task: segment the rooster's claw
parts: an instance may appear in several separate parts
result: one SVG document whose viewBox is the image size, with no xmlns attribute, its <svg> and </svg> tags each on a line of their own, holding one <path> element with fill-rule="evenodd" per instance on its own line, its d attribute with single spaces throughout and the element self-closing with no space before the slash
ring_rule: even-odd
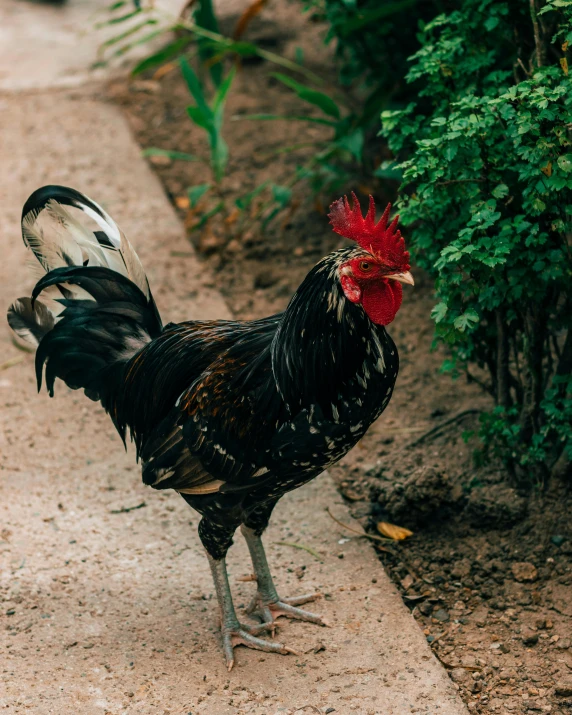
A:
<svg viewBox="0 0 572 715">
<path fill-rule="evenodd" d="M 234 663 L 234 648 L 238 645 L 243 645 L 250 648 L 267 652 L 300 655 L 295 651 L 287 647 L 280 643 L 273 642 L 262 639 L 255 636 L 250 632 L 250 626 L 245 627 L 241 625 L 239 628 L 223 628 L 222 633 L 224 654 L 228 671 L 232 670 Z M 268 624 L 262 624 L 262 626 L 268 626 Z M 251 627 L 255 629 L 260 627 Z"/>
</svg>

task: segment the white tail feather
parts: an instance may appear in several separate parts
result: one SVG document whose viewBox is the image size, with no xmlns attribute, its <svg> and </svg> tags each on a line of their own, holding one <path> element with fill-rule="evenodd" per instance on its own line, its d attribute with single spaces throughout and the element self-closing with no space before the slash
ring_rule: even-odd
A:
<svg viewBox="0 0 572 715">
<path fill-rule="evenodd" d="M 121 274 L 128 278 L 139 287 L 146 297 L 150 299 L 150 290 L 146 276 L 138 256 L 123 233 L 107 213 L 90 199 L 74 191 L 73 196 L 64 198 L 66 206 L 55 198 L 50 198 L 39 208 L 34 207 L 22 218 L 22 230 L 24 241 L 33 252 L 46 272 L 59 268 L 74 265 L 103 266 Z M 99 235 L 85 226 L 73 212 L 74 208 L 81 211 L 96 223 Z M 76 298 L 85 296 L 75 296 L 77 288 L 69 287 Z"/>
</svg>

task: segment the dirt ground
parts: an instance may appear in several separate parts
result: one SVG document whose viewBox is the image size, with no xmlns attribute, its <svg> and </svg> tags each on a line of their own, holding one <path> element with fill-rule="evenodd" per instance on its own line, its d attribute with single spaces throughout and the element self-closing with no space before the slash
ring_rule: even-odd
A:
<svg viewBox="0 0 572 715">
<path fill-rule="evenodd" d="M 572 534 L 570 530 L 570 484 L 558 483 L 517 490 L 499 464 L 476 468 L 472 454 L 479 444 L 462 436 L 478 428 L 477 410 L 490 407 L 489 398 L 474 384 L 439 373 L 443 350 L 432 350 L 432 286 L 428 278 L 413 268 L 417 286 L 405 293 L 403 306 L 390 330 L 401 355 L 401 372 L 391 405 L 358 446 L 334 470 L 335 477 L 354 514 L 373 534 L 379 521 L 391 521 L 414 530 L 414 537 L 395 545 L 380 544 L 379 555 L 432 646 L 472 713 L 515 713 L 544 712 L 561 715 L 572 712 Z M 213 222 L 206 231 L 190 233 L 190 237 L 238 318 L 250 319 L 281 310 L 309 268 L 323 255 L 344 242 L 330 231 L 322 209 L 299 189 L 295 194 L 295 211 L 285 213 L 261 232 L 252 222 L 245 229 Z M 123 108 L 141 145 L 204 154 L 204 137 L 189 123 L 185 110 L 190 98 L 176 68 L 169 72 L 110 85 L 108 98 Z M 228 120 L 223 131 L 231 151 L 228 174 L 222 184 L 222 196 L 229 203 L 269 178 L 277 184 L 291 176 L 305 154 L 276 154 L 286 144 L 319 141 L 328 129 L 285 122 L 260 123 Z M 253 112 L 301 113 L 297 99 L 268 75 L 268 64 L 244 64 L 228 102 L 227 118 Z M 288 19 L 263 17 L 251 27 L 251 37 L 282 53 L 303 46 L 307 65 L 325 75 L 331 59 L 319 42 L 321 29 L 289 12 Z M 208 180 L 197 164 L 167 161 L 162 157 L 151 160 L 167 193 L 189 226 L 197 219 L 185 206 L 186 187 Z M 379 204 L 390 198 L 394 187 L 360 186 L 360 192 L 375 191 Z"/>
</svg>

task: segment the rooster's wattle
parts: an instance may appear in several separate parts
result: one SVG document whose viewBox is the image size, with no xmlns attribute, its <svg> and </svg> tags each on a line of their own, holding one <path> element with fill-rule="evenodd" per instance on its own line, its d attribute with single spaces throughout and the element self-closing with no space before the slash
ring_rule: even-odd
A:
<svg viewBox="0 0 572 715">
<path fill-rule="evenodd" d="M 329 214 L 334 231 L 359 244 L 330 253 L 310 271 L 283 313 L 255 321 L 193 321 L 163 326 L 139 258 L 119 228 L 99 205 L 73 189 L 51 185 L 34 192 L 23 207 L 22 236 L 46 272 L 29 297 L 16 300 L 7 313 L 13 331 L 36 346 L 36 371 L 39 389 L 44 378 L 51 395 L 56 377 L 104 406 L 124 441 L 130 432 L 142 463 L 144 483 L 156 489 L 175 489 L 202 517 L 198 530 L 210 562 L 221 612 L 223 645 L 229 669 L 234 662 L 233 647 L 238 644 L 273 652 L 290 652 L 284 645 L 257 637 L 263 631 L 273 631 L 273 620 L 281 615 L 322 624 L 322 618 L 297 607 L 316 597 L 279 598 L 271 576 L 260 537 L 280 496 L 316 477 L 354 446 L 390 401 L 398 370 L 398 352 L 386 329 L 402 303 L 402 283 L 413 284 L 403 239 L 397 228 L 397 218 L 389 225 L 389 206 L 376 224 L 373 198 L 365 219 L 354 194 L 352 210 L 346 197 L 333 203 Z M 240 623 L 235 613 L 224 560 L 239 525 L 248 541 L 258 587 L 249 612 L 259 616 L 260 626 Z M 97 230 L 87 230 L 78 210 L 97 224 Z"/>
</svg>

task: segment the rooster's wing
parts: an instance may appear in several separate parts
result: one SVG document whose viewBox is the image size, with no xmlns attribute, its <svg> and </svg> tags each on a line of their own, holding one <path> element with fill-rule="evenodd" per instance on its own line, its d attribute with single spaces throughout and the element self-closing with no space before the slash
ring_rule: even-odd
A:
<svg viewBox="0 0 572 715">
<path fill-rule="evenodd" d="M 275 317 L 251 323 L 237 330 L 229 344 L 229 339 L 212 341 L 209 363 L 187 389 L 181 392 L 175 406 L 146 438 L 141 454 L 143 465 L 143 482 L 158 489 L 172 488 L 186 494 L 200 494 L 247 489 L 269 477 L 268 453 L 272 436 L 283 419 L 284 406 L 276 388 L 271 365 L 270 346 L 279 320 Z"/>
</svg>

